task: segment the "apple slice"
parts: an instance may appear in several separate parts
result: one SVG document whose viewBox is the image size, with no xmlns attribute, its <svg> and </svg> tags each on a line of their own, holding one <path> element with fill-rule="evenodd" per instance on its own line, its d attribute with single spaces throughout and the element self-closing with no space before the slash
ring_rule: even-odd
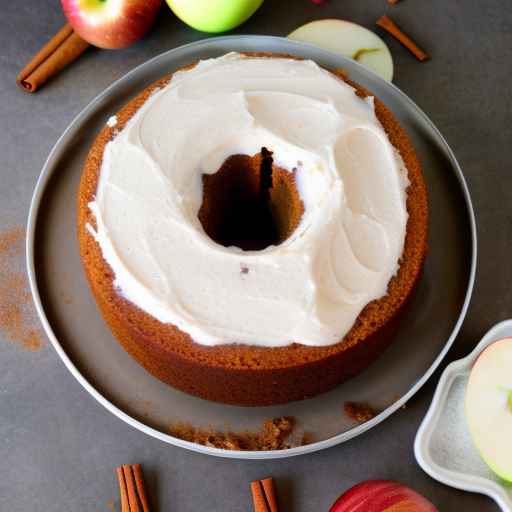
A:
<svg viewBox="0 0 512 512">
<path fill-rule="evenodd" d="M 369 480 L 354 486 L 341 495 L 335 503 L 330 507 L 330 512 L 416 512 L 437 512 L 437 509 L 429 501 L 419 494 L 411 489 L 397 482 L 385 480 Z"/>
<path fill-rule="evenodd" d="M 512 483 L 512 338 L 505 338 L 491 344 L 480 354 L 471 371 L 466 390 L 465 404 L 466 416 L 471 436 L 483 459 L 496 474 L 505 480 Z"/>
<path fill-rule="evenodd" d="M 382 39 L 374 33 L 363 26 L 343 20 L 335 19 L 324 19 L 305 24 L 292 32 L 287 36 L 291 39 L 306 42 L 317 46 L 321 48 L 353 59 L 381 76 L 387 81 L 391 81 L 393 76 L 393 61 L 389 49 Z"/>
</svg>

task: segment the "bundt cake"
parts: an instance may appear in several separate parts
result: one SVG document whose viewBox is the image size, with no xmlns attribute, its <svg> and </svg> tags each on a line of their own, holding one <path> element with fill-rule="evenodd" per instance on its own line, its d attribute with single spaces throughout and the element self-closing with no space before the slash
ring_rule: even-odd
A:
<svg viewBox="0 0 512 512">
<path fill-rule="evenodd" d="M 420 274 L 426 252 L 428 211 L 426 189 L 419 162 L 408 136 L 385 105 L 338 70 L 325 70 L 313 62 L 281 54 L 230 54 L 194 63 L 150 85 L 107 122 L 89 151 L 78 190 L 78 236 L 82 261 L 93 293 L 103 317 L 122 346 L 154 376 L 183 391 L 210 400 L 241 405 L 269 405 L 307 398 L 328 390 L 367 367 L 393 338 L 393 327 Z"/>
</svg>

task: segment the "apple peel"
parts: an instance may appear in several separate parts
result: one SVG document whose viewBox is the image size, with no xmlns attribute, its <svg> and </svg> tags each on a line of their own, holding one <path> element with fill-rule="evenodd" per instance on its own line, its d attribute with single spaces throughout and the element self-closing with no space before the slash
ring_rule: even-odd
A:
<svg viewBox="0 0 512 512">
<path fill-rule="evenodd" d="M 330 512 L 360 512 L 364 510 L 366 512 L 437 512 L 437 510 L 431 502 L 415 491 L 397 482 L 388 480 L 369 480 L 355 485 L 340 496 L 330 509 Z"/>
<path fill-rule="evenodd" d="M 69 23 L 82 39 L 95 46 L 107 49 L 117 49 L 127 47 L 140 39 L 149 31 L 155 20 L 163 0 L 61 0 L 63 11 Z"/>
</svg>

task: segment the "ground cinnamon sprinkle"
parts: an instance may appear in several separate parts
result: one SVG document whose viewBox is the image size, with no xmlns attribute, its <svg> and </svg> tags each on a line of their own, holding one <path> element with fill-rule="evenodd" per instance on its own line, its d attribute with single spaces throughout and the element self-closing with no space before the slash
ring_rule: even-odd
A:
<svg viewBox="0 0 512 512">
<path fill-rule="evenodd" d="M 25 235 L 25 230 L 22 228 L 13 228 L 0 233 L 0 254 L 2 255 L 6 254 L 11 255 L 19 255 L 22 250 L 22 243 L 24 239 Z"/>
<path fill-rule="evenodd" d="M 295 426 L 295 419 L 292 417 L 281 417 L 268 420 L 264 422 L 260 431 L 254 432 L 222 432 L 194 427 L 189 424 L 182 423 L 171 426 L 169 430 L 170 434 L 183 440 L 210 447 L 233 450 L 248 451 L 276 450 L 290 448 L 293 446 L 303 445 L 311 441 L 308 435 L 304 434 L 298 443 L 291 443 L 290 438 Z"/>
<path fill-rule="evenodd" d="M 360 423 L 363 423 L 373 418 L 377 413 L 370 405 L 366 403 L 350 402 L 345 402 L 344 406 L 344 410 L 347 415 L 352 419 Z"/>
<path fill-rule="evenodd" d="M 20 271 L 23 267 L 23 244 L 25 237 L 25 232 L 23 228 L 13 228 L 0 233 L 0 329 L 7 339 L 30 351 L 38 351 L 43 345 L 43 341 L 32 306 L 27 279 L 24 272 Z"/>
</svg>

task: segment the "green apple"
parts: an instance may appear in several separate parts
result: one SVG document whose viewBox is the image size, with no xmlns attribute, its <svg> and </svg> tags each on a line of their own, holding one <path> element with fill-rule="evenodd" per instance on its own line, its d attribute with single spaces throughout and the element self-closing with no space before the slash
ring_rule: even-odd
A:
<svg viewBox="0 0 512 512">
<path fill-rule="evenodd" d="M 466 416 L 471 436 L 483 459 L 496 474 L 505 480 L 512 483 L 512 338 L 505 338 L 491 344 L 480 354 L 471 371 L 466 390 L 465 404 Z"/>
<path fill-rule="evenodd" d="M 362 26 L 348 21 L 336 19 L 324 19 L 308 23 L 291 32 L 288 37 L 292 39 L 309 43 L 324 49 L 353 59 L 381 76 L 388 81 L 392 81 L 393 73 L 393 61 L 389 49 L 382 39 L 373 32 Z"/>
<path fill-rule="evenodd" d="M 222 32 L 230 30 L 241 24 L 249 18 L 260 6 L 264 0 L 166 0 L 172 11 L 183 21 L 195 29 L 206 32 Z"/>
</svg>

